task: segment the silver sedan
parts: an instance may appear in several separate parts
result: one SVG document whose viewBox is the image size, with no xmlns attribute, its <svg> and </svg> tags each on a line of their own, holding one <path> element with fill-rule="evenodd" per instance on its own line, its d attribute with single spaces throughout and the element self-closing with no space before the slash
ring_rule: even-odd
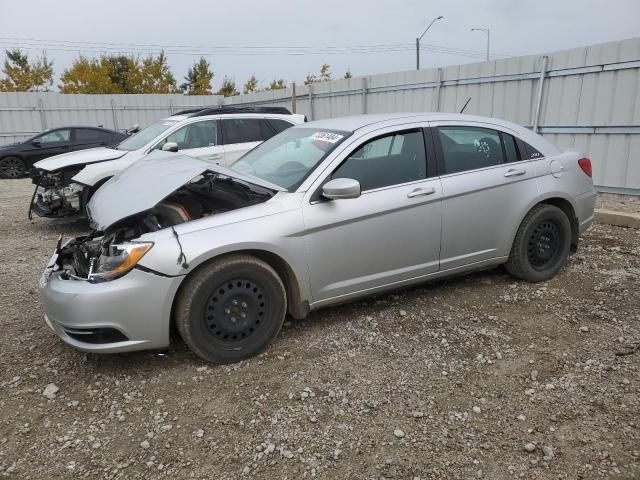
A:
<svg viewBox="0 0 640 480">
<path fill-rule="evenodd" d="M 288 129 L 249 152 L 229 169 L 184 156 L 161 152 L 139 161 L 106 183 L 87 205 L 93 232 L 58 245 L 40 280 L 46 324 L 68 344 L 89 352 L 117 352 L 168 347 L 172 322 L 190 348 L 201 357 L 212 362 L 235 362 L 262 351 L 278 333 L 287 313 L 297 319 L 326 306 L 438 278 L 502 264 L 517 278 L 538 283 L 555 276 L 593 218 L 595 196 L 589 159 L 577 152 L 562 150 L 521 126 L 495 119 L 453 114 L 416 114 L 409 113 L 356 116 L 313 122 Z"/>
</svg>

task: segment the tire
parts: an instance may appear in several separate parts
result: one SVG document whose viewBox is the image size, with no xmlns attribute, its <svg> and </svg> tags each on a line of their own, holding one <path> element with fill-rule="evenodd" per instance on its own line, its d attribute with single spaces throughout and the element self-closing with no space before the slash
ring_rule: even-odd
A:
<svg viewBox="0 0 640 480">
<path fill-rule="evenodd" d="M 180 336 L 194 353 L 205 360 L 215 363 L 233 363 L 250 357 L 265 349 L 281 329 L 287 309 L 285 288 L 277 273 L 267 263 L 248 255 L 235 255 L 213 261 L 203 266 L 189 277 L 181 288 L 177 298 L 175 311 L 176 325 Z"/>
<path fill-rule="evenodd" d="M 539 282 L 547 280 L 556 275 L 566 261 L 570 251 L 572 234 L 570 222 L 565 213 L 557 207 L 551 205 L 539 204 L 532 208 L 525 217 L 518 230 L 507 262 L 505 266 L 508 272 L 518 278 L 532 282 Z"/>
<path fill-rule="evenodd" d="M 19 178 L 23 177 L 26 171 L 26 164 L 21 158 L 13 156 L 8 156 L 0 159 L 0 178 Z"/>
</svg>

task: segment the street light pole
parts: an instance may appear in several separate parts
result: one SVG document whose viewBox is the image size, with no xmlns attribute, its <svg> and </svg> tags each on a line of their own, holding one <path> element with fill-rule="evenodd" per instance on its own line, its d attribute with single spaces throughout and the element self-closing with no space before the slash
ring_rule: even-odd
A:
<svg viewBox="0 0 640 480">
<path fill-rule="evenodd" d="M 486 57 L 486 61 L 490 61 L 490 29 L 486 28 L 472 28 L 471 31 L 482 31 L 486 33 L 487 37 Z"/>
<path fill-rule="evenodd" d="M 424 36 L 433 24 L 437 21 L 444 18 L 443 16 L 439 16 L 439 17 L 433 19 L 425 30 L 420 36 L 416 38 L 416 69 L 419 70 L 420 68 L 420 41 Z"/>
</svg>

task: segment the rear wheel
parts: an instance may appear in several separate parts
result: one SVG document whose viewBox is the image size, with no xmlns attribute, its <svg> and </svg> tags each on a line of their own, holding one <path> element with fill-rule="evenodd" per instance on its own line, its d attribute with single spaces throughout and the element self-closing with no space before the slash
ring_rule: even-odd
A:
<svg viewBox="0 0 640 480">
<path fill-rule="evenodd" d="M 19 178 L 23 176 L 26 170 L 26 166 L 23 160 L 17 157 L 13 156 L 8 156 L 0 159 L 0 177 L 5 178 Z"/>
<path fill-rule="evenodd" d="M 176 325 L 181 336 L 192 351 L 205 360 L 217 363 L 233 363 L 249 357 L 263 350 L 279 332 L 286 314 L 286 295 L 284 286 L 277 274 L 268 264 L 248 255 L 233 255 L 207 264 L 188 278 L 182 287 L 176 303 Z"/>
<path fill-rule="evenodd" d="M 556 275 L 563 265 L 569 253 L 571 242 L 571 227 L 570 222 L 563 210 L 551 205 L 541 204 L 536 206 L 530 211 L 522 222 L 516 235 L 506 267 L 511 274 L 519 278 L 533 282 L 545 281 Z"/>
</svg>

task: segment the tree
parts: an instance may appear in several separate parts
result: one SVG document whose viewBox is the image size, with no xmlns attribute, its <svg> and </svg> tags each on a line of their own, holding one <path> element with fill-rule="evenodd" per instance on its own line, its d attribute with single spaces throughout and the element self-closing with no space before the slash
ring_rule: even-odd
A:
<svg viewBox="0 0 640 480">
<path fill-rule="evenodd" d="M 349 79 L 353 78 L 352 74 L 349 69 L 345 73 L 343 78 L 345 79 Z"/>
<path fill-rule="evenodd" d="M 122 84 L 119 85 L 113 81 L 112 77 L 113 73 L 113 65 L 111 61 L 105 57 L 98 59 L 81 56 L 73 61 L 72 67 L 65 70 L 60 79 L 59 89 L 61 93 L 90 94 L 103 94 L 122 93 Z M 125 82 L 124 76 L 120 81 Z M 118 75 L 124 75 L 121 71 Z"/>
<path fill-rule="evenodd" d="M 285 80 L 281 78 L 282 79 L 274 79 L 267 88 L 267 90 L 276 90 L 283 89 L 287 87 L 286 81 Z"/>
<path fill-rule="evenodd" d="M 305 79 L 304 84 L 307 85 L 314 83 L 329 81 L 333 79 L 332 75 L 330 72 L 330 65 L 326 63 L 322 65 L 318 77 L 314 74 L 308 74 Z"/>
<path fill-rule="evenodd" d="M 194 64 L 188 71 L 187 75 L 185 78 L 186 82 L 182 84 L 180 88 L 184 90 L 187 95 L 212 95 L 211 83 L 214 76 L 214 72 L 210 70 L 210 63 L 202 56 L 199 61 Z"/>
<path fill-rule="evenodd" d="M 225 75 L 221 88 L 217 92 L 218 95 L 221 95 L 226 97 L 238 95 L 239 93 L 236 88 L 235 80 L 226 76 Z"/>
<path fill-rule="evenodd" d="M 45 53 L 33 63 L 29 63 L 27 54 L 23 54 L 18 48 L 13 50 L 5 50 L 6 58 L 3 71 L 5 78 L 0 79 L 0 91 L 13 92 L 38 91 L 47 91 L 49 87 L 53 84 L 53 62 L 49 62 Z"/>
<path fill-rule="evenodd" d="M 143 59 L 137 71 L 136 84 L 136 88 L 142 93 L 150 94 L 155 93 L 159 94 L 176 93 L 180 91 L 176 85 L 176 81 L 167 63 L 167 58 L 163 51 L 156 58 L 152 55 Z"/>
<path fill-rule="evenodd" d="M 321 66 L 320 73 L 320 77 L 319 81 L 323 82 L 326 81 L 330 81 L 333 79 L 331 74 L 329 70 L 330 69 L 330 65 L 325 63 Z"/>
<path fill-rule="evenodd" d="M 243 88 L 243 92 L 244 94 L 253 93 L 258 91 L 258 81 L 254 73 L 245 83 Z"/>
<path fill-rule="evenodd" d="M 100 64 L 102 68 L 102 72 L 107 74 L 112 85 L 107 89 L 111 91 L 104 93 L 141 93 L 139 88 L 140 78 L 140 63 L 138 58 L 131 56 L 102 56 L 100 60 Z"/>
</svg>

